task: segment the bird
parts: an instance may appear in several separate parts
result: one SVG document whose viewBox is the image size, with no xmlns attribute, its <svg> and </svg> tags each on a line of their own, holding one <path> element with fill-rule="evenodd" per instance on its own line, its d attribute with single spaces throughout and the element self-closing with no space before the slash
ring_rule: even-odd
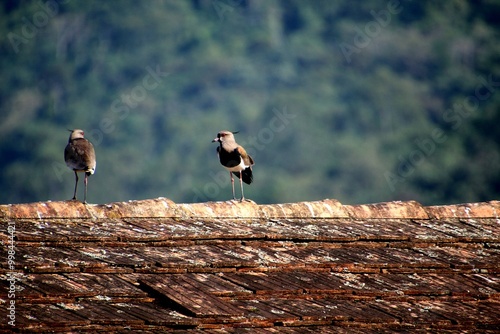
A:
<svg viewBox="0 0 500 334">
<path fill-rule="evenodd" d="M 64 158 L 67 166 L 74 171 L 75 177 L 75 184 L 73 200 L 77 200 L 76 196 L 78 183 L 78 172 L 85 172 L 84 183 L 85 187 L 83 203 L 86 203 L 88 177 L 94 173 L 96 169 L 96 159 L 94 147 L 91 142 L 84 138 L 84 131 L 80 129 L 67 130 L 71 132 L 69 139 L 64 151 Z"/>
<path fill-rule="evenodd" d="M 248 155 L 244 148 L 236 143 L 234 135 L 238 133 L 224 130 L 218 133 L 216 138 L 211 141 L 214 142 L 219 142 L 219 146 L 217 147 L 217 151 L 220 162 L 229 172 L 231 180 L 233 200 L 236 200 L 235 194 L 233 174 L 237 176 L 240 181 L 241 194 L 240 203 L 245 199 L 243 191 L 243 181 L 247 184 L 251 184 L 253 180 L 252 167 L 254 165 L 254 161 L 252 157 Z"/>
</svg>

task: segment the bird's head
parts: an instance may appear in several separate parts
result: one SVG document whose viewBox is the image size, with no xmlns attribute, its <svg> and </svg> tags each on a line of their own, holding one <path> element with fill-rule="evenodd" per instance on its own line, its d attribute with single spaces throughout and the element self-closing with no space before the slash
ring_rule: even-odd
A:
<svg viewBox="0 0 500 334">
<path fill-rule="evenodd" d="M 232 131 L 223 130 L 218 133 L 216 138 L 213 139 L 212 142 L 221 142 L 234 141 L 234 134 L 236 134 L 240 131 L 230 132 Z"/>
<path fill-rule="evenodd" d="M 84 138 L 84 131 L 80 129 L 75 129 L 73 130 L 69 129 L 67 130 L 71 132 L 69 139 L 69 141 L 80 138 Z"/>
</svg>

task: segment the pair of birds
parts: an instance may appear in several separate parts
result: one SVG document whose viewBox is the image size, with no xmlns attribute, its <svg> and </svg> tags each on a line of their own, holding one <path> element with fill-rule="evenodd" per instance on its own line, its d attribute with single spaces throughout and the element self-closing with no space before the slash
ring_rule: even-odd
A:
<svg viewBox="0 0 500 334">
<path fill-rule="evenodd" d="M 224 130 L 219 132 L 216 138 L 211 141 L 220 143 L 217 149 L 218 156 L 221 164 L 229 171 L 232 187 L 233 200 L 236 200 L 233 174 L 239 178 L 240 182 L 241 196 L 240 201 L 244 201 L 243 182 L 249 184 L 253 181 L 252 168 L 254 162 L 251 156 L 247 154 L 244 148 L 236 143 L 234 136 L 237 132 L 232 132 Z M 96 168 L 96 159 L 94 147 L 84 136 L 84 131 L 80 129 L 69 130 L 71 133 L 64 154 L 65 161 L 67 166 L 74 171 L 75 177 L 75 184 L 73 200 L 76 200 L 77 187 L 79 179 L 78 175 L 79 171 L 84 173 L 84 183 L 85 187 L 84 196 L 84 202 L 86 204 L 88 177 L 94 173 Z"/>
</svg>

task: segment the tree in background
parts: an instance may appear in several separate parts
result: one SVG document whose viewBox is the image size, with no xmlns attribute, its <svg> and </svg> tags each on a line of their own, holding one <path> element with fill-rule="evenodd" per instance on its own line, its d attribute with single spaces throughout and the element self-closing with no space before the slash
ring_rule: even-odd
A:
<svg viewBox="0 0 500 334">
<path fill-rule="evenodd" d="M 70 199 L 72 190 L 72 173 L 64 164 L 62 153 L 67 140 L 67 128 L 82 128 L 95 147 L 98 161 L 88 201 L 98 203 L 163 196 L 178 202 L 225 200 L 230 186 L 225 172 L 220 169 L 211 140 L 219 130 L 240 131 L 236 139 L 255 158 L 254 183 L 245 190 L 247 198 L 264 203 L 335 198 L 346 204 L 412 199 L 427 204 L 485 201 L 500 198 L 500 139 L 496 126 L 500 121 L 499 3 L 495 1 L 364 1 L 360 3 L 321 1 L 258 1 L 228 0 L 87 2 L 44 0 L 40 1 L 5 1 L 0 7 L 0 134 L 0 203 Z"/>
</svg>

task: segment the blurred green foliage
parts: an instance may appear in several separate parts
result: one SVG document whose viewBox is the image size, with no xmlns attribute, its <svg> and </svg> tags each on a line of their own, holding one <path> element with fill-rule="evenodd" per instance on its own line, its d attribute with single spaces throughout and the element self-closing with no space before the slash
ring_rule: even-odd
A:
<svg viewBox="0 0 500 334">
<path fill-rule="evenodd" d="M 415 199 L 427 205 L 500 199 L 500 28 L 500 1 L 493 0 L 407 1 L 315 1 L 243 0 L 85 1 L 63 0 L 7 1 L 0 4 L 0 203 L 71 199 L 74 175 L 64 164 L 63 152 L 69 134 L 65 129 L 82 128 L 97 150 L 97 171 L 89 180 L 89 202 L 100 203 L 165 196 L 179 203 L 230 199 L 229 174 L 219 165 L 212 140 L 219 130 L 241 131 L 235 138 L 255 158 L 254 183 L 245 187 L 245 195 L 259 203 L 270 203 L 335 198 L 346 204 Z"/>
</svg>

